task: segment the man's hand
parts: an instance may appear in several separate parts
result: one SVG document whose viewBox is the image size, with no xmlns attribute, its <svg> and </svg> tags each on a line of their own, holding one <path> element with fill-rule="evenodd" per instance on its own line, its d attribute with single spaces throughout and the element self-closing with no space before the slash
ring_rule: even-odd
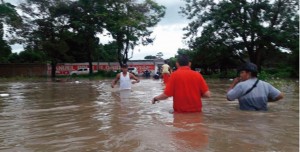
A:
<svg viewBox="0 0 300 152">
<path fill-rule="evenodd" d="M 155 97 L 152 99 L 152 104 L 155 104 L 156 102 L 159 103 L 159 99 L 158 101 Z"/>
<path fill-rule="evenodd" d="M 233 87 L 241 81 L 241 78 L 240 77 L 236 77 L 236 79 L 235 77 L 229 88 L 227 91 L 227 92 L 231 90 L 233 88 L 235 88 Z"/>
<path fill-rule="evenodd" d="M 236 77 L 233 81 L 233 85 L 234 83 L 235 85 L 241 81 L 240 77 Z"/>
<path fill-rule="evenodd" d="M 134 80 L 136 81 L 132 81 L 132 85 L 133 84 L 141 82 L 138 80 Z"/>
<path fill-rule="evenodd" d="M 114 88 L 114 84 L 112 82 L 111 87 Z"/>
<path fill-rule="evenodd" d="M 158 103 L 160 99 L 161 100 L 164 100 L 168 98 L 168 96 L 163 93 L 157 96 L 152 99 L 152 104 Z"/>
</svg>

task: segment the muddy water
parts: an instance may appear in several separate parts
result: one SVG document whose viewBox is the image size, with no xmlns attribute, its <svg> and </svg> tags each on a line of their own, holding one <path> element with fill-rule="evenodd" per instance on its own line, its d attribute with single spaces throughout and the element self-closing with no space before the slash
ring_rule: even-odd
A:
<svg viewBox="0 0 300 152">
<path fill-rule="evenodd" d="M 285 100 L 269 104 L 269 112 L 244 112 L 237 109 L 237 102 L 228 102 L 225 98 L 225 91 L 230 84 L 229 80 L 210 80 L 208 83 L 213 96 L 209 99 L 203 99 L 203 113 L 181 114 L 170 114 L 169 112 L 172 108 L 172 98 L 154 105 L 149 103 L 154 95 L 161 93 L 162 89 L 161 82 L 152 80 L 143 80 L 138 84 L 134 84 L 132 92 L 120 92 L 116 89 L 109 88 L 110 81 L 84 81 L 79 83 L 69 82 L 52 82 L 30 83 L 25 82 L 5 83 L 0 83 L 0 94 L 9 94 L 9 96 L 0 97 L 0 151 L 11 152 L 53 151 L 58 152 L 81 151 L 134 151 L 139 152 L 150 151 L 166 152 L 201 151 L 217 152 L 250 151 L 278 151 L 289 152 L 298 151 L 299 143 L 299 87 L 298 82 L 290 80 L 286 81 L 274 81 L 273 84 L 285 93 Z"/>
</svg>

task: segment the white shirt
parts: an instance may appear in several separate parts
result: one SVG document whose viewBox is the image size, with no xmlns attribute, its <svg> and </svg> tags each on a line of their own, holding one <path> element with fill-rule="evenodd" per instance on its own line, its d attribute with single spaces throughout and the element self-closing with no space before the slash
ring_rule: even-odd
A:
<svg viewBox="0 0 300 152">
<path fill-rule="evenodd" d="M 170 74 L 169 70 L 170 66 L 168 64 L 164 64 L 163 66 L 162 64 L 162 73 L 164 74 L 165 73 Z"/>
<path fill-rule="evenodd" d="M 120 90 L 131 89 L 131 85 L 130 74 L 128 71 L 124 77 L 123 72 L 121 72 L 120 75 Z"/>
</svg>

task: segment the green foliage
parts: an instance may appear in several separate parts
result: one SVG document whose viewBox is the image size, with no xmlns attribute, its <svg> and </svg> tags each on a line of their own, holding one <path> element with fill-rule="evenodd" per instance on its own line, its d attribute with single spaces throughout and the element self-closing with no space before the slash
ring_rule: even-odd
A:
<svg viewBox="0 0 300 152">
<path fill-rule="evenodd" d="M 152 32 L 148 28 L 155 26 L 165 14 L 165 7 L 157 4 L 157 3 L 151 0 L 146 0 L 141 3 L 136 2 L 132 0 L 109 0 L 107 4 L 108 4 L 106 9 L 108 10 L 107 18 L 106 22 L 106 26 L 105 28 L 109 31 L 116 42 L 118 47 L 117 49 L 118 53 L 118 60 L 120 64 L 127 63 L 128 59 L 130 58 L 128 54 L 130 49 L 133 49 L 135 45 L 141 44 L 146 45 L 153 42 L 150 36 Z"/>
<path fill-rule="evenodd" d="M 143 58 L 145 59 L 157 59 L 157 57 L 156 56 L 148 55 Z"/>
<path fill-rule="evenodd" d="M 96 52 L 96 59 L 95 57 L 94 61 L 109 62 L 114 62 L 118 61 L 117 58 L 117 44 L 116 42 L 112 42 L 104 45 L 99 45 L 99 47 L 97 47 Z"/>
<path fill-rule="evenodd" d="M 4 63 L 8 62 L 8 57 L 12 52 L 11 53 L 11 48 L 8 43 L 8 41 L 4 40 L 4 24 L 8 25 L 6 29 L 9 34 L 13 34 L 16 29 L 21 27 L 22 23 L 22 19 L 21 18 L 18 14 L 15 9 L 15 6 L 9 3 L 4 3 L 3 0 L 1 4 L 0 2 L 0 63 Z"/>
<path fill-rule="evenodd" d="M 7 61 L 8 56 L 12 53 L 11 51 L 11 47 L 8 45 L 6 41 L 1 38 L 0 39 L 0 55 L 1 53 L 0 58 L 0 63 L 6 63 Z M 0 35 L 1 37 L 1 33 Z"/>
<path fill-rule="evenodd" d="M 22 19 L 17 12 L 14 5 L 13 5 L 9 3 L 0 3 L 0 24 L 2 25 L 4 23 L 11 26 L 11 27 L 8 28 L 9 33 L 12 33 L 16 28 L 20 28 L 22 25 Z M 2 26 L 0 27 L 2 28 Z M 0 29 L 2 30 L 4 29 Z"/>
<path fill-rule="evenodd" d="M 264 69 L 260 72 L 258 77 L 263 80 L 267 80 L 281 78 L 297 78 L 297 76 L 295 75 L 293 75 L 293 68 L 291 67 L 278 67 L 280 68 L 276 68 Z"/>
<path fill-rule="evenodd" d="M 45 54 L 43 52 L 35 51 L 23 51 L 18 54 L 16 53 L 9 54 L 11 55 L 8 57 L 8 62 L 11 63 L 46 63 L 47 60 L 45 60 L 46 58 Z"/>
<path fill-rule="evenodd" d="M 146 45 L 154 41 L 150 38 L 151 30 L 148 28 L 155 26 L 164 15 L 165 11 L 165 7 L 159 5 L 155 2 L 151 0 L 140 1 L 128 0 L 117 0 L 95 1 L 79 0 L 75 1 L 71 0 L 25 0 L 20 6 L 24 14 L 26 25 L 23 29 L 22 35 L 25 39 L 26 47 L 31 50 L 44 52 L 47 58 L 51 62 L 52 70 L 52 77 L 55 77 L 55 65 L 60 62 L 89 62 L 90 70 L 92 65 L 92 61 L 105 61 L 110 62 L 118 60 L 120 62 L 127 62 L 129 50 L 140 43 Z M 104 46 L 99 44 L 100 40 L 97 35 L 102 33 L 104 29 L 113 37 L 114 42 Z M 94 73 L 91 69 L 90 74 Z M 16 58 L 15 55 L 11 57 Z"/>
<path fill-rule="evenodd" d="M 26 50 L 39 51 L 46 55 L 47 58 L 51 63 L 53 65 L 57 64 L 55 63 L 66 61 L 68 57 L 67 52 L 69 48 L 65 40 L 68 38 L 68 29 L 66 21 L 65 23 L 66 16 L 59 10 L 63 10 L 63 8 L 67 8 L 67 1 L 58 0 L 58 1 L 54 0 L 44 1 L 26 0 L 26 2 L 22 3 L 20 7 L 24 13 L 24 15 L 28 15 L 32 18 L 25 18 L 26 20 L 25 27 L 22 36 L 25 38 Z"/>
<path fill-rule="evenodd" d="M 207 66 L 211 68 L 217 67 L 226 69 L 231 66 L 235 66 L 238 60 L 244 61 L 248 60 L 258 65 L 259 70 L 265 61 L 269 61 L 276 62 L 276 60 L 272 60 L 273 54 L 279 51 L 286 50 L 290 50 L 293 57 L 293 64 L 289 65 L 294 67 L 295 71 L 298 71 L 297 66 L 299 61 L 296 57 L 299 51 L 299 27 L 298 2 L 297 0 L 285 1 L 228 1 L 186 0 L 186 5 L 182 8 L 181 13 L 191 20 L 189 24 L 185 29 L 187 32 L 185 36 L 189 39 L 189 44 L 192 50 L 196 52 L 195 57 L 199 64 L 205 67 Z M 287 59 L 283 62 L 287 63 Z"/>
<path fill-rule="evenodd" d="M 118 71 L 114 71 L 110 70 L 111 71 L 105 71 L 103 76 L 108 77 L 115 77 L 119 72 Z"/>
<path fill-rule="evenodd" d="M 177 61 L 176 57 L 172 57 L 168 59 L 168 63 L 171 68 L 172 68 L 176 67 L 176 61 Z"/>
</svg>

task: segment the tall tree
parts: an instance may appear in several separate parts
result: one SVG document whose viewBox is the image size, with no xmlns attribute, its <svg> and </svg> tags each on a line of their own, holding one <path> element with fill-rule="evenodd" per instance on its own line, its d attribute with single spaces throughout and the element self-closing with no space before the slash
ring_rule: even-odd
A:
<svg viewBox="0 0 300 152">
<path fill-rule="evenodd" d="M 56 71 L 56 67 L 57 63 L 65 61 L 67 57 L 68 58 L 66 53 L 69 49 L 69 48 L 65 40 L 68 35 L 69 31 L 69 27 L 67 23 L 68 16 L 66 16 L 64 11 L 66 11 L 71 2 L 64 0 L 27 0 L 19 6 L 24 13 L 23 17 L 26 22 L 26 26 L 24 26 L 23 35 L 25 39 L 26 48 L 30 50 L 37 51 L 43 51 L 51 63 L 51 77 L 55 78 Z"/>
<path fill-rule="evenodd" d="M 298 52 L 298 48 L 292 47 L 290 42 L 296 42 L 299 36 L 298 31 L 299 31 L 298 22 L 299 18 L 297 13 L 298 9 L 298 0 L 277 0 L 273 1 L 265 0 L 247 0 L 235 1 L 225 0 L 221 1 L 205 0 L 186 0 L 186 6 L 181 8 L 181 13 L 191 20 L 190 24 L 184 29 L 187 31 L 186 36 L 190 38 L 190 42 L 191 46 L 199 46 L 195 45 L 206 36 L 204 33 L 209 31 L 209 38 L 214 40 L 209 44 L 214 45 L 217 41 L 224 49 L 219 51 L 229 51 L 230 54 L 239 56 L 242 55 L 258 65 L 259 69 L 263 63 L 264 59 L 269 57 L 270 54 L 275 51 L 289 50 L 293 52 Z M 197 49 L 205 49 L 204 44 Z"/>
<path fill-rule="evenodd" d="M 80 0 L 73 2 L 73 3 L 70 8 L 70 26 L 74 32 L 75 32 L 77 37 L 79 38 L 77 42 L 83 47 L 81 49 L 85 52 L 87 56 L 87 60 L 89 63 L 90 70 L 90 74 L 93 74 L 92 61 L 96 59 L 94 59 L 94 55 L 96 52 L 96 48 L 99 47 L 99 39 L 96 34 L 102 33 L 104 24 L 104 20 L 107 15 L 107 12 L 105 6 L 106 1 L 86 0 Z"/>
<path fill-rule="evenodd" d="M 11 53 L 11 48 L 6 40 L 2 39 L 4 38 L 4 24 L 7 25 L 8 29 L 7 27 L 6 29 L 9 34 L 14 34 L 14 31 L 22 26 L 22 20 L 15 8 L 15 6 L 9 3 L 4 2 L 4 0 L 1 0 L 0 3 L 0 55 L 0 62 L 6 62 L 8 57 L 12 52 Z"/>
<path fill-rule="evenodd" d="M 120 65 L 127 62 L 129 58 L 128 54 L 131 49 L 132 51 L 135 45 L 141 44 L 146 45 L 153 42 L 153 39 L 149 38 L 152 32 L 149 28 L 155 26 L 165 14 L 165 7 L 157 4 L 157 3 L 151 0 L 146 0 L 141 3 L 139 3 L 134 0 L 107 0 L 108 17 L 106 21 L 106 28 L 111 34 L 113 38 L 116 42 L 118 47 L 118 60 Z"/>
</svg>

